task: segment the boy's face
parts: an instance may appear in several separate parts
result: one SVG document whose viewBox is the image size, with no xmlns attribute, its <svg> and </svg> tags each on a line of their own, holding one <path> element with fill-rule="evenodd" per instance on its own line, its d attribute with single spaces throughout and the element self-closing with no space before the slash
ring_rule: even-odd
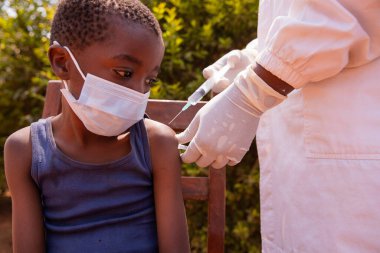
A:
<svg viewBox="0 0 380 253">
<path fill-rule="evenodd" d="M 164 54 L 164 47 L 162 39 L 154 33 L 141 25 L 128 23 L 119 19 L 114 18 L 110 25 L 110 30 L 106 39 L 102 42 L 96 42 L 82 50 L 77 50 L 73 52 L 81 69 L 85 75 L 89 73 L 118 84 L 132 89 L 142 93 L 148 92 L 152 84 L 156 81 L 159 70 Z M 78 98 L 83 85 L 83 80 L 71 60 L 69 67 L 70 83 L 70 90 L 74 97 Z"/>
</svg>

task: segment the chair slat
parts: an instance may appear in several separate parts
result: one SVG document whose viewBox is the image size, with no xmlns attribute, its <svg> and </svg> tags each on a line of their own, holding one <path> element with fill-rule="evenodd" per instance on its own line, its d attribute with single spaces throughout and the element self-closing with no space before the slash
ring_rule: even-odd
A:
<svg viewBox="0 0 380 253">
<path fill-rule="evenodd" d="M 150 99 L 146 110 L 146 114 L 152 119 L 158 121 L 162 123 L 167 124 L 178 114 L 186 103 L 186 101 L 174 100 L 176 101 L 170 100 L 164 100 Z M 204 106 L 206 102 L 202 101 L 197 104 L 189 107 L 186 111 L 182 112 L 169 126 L 176 131 L 180 131 L 185 129 L 190 123 L 196 113 L 200 108 Z"/>
<path fill-rule="evenodd" d="M 46 90 L 45 101 L 42 116 L 43 118 L 47 118 L 51 116 L 54 116 L 60 113 L 61 109 L 61 105 L 60 98 L 61 100 L 61 95 L 60 91 L 61 81 L 57 80 L 52 80 L 48 82 L 48 85 Z"/>
<path fill-rule="evenodd" d="M 217 169 L 209 167 L 209 192 L 208 215 L 208 253 L 220 253 L 224 252 L 224 239 L 225 235 L 224 231 L 225 221 L 225 204 L 226 174 L 226 168 Z"/>
<path fill-rule="evenodd" d="M 208 187 L 209 181 L 208 177 L 181 177 L 181 179 L 183 198 L 186 200 L 206 200 L 208 199 L 209 191 Z"/>
</svg>

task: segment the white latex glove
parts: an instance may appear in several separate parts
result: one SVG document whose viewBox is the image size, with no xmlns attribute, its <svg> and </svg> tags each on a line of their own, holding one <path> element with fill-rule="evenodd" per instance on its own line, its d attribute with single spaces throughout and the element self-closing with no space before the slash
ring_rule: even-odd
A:
<svg viewBox="0 0 380 253">
<path fill-rule="evenodd" d="M 204 167 L 211 165 L 215 168 L 221 168 L 227 164 L 231 166 L 235 165 L 240 162 L 243 157 L 248 150 L 255 136 L 260 115 L 266 110 L 276 105 L 286 98 L 275 91 L 259 78 L 250 66 L 240 74 L 229 87 L 209 101 L 204 107 L 199 110 L 195 117 L 185 131 L 176 135 L 180 145 L 191 141 L 185 152 L 181 155 L 183 162 L 187 163 L 196 162 L 197 166 Z"/>
<path fill-rule="evenodd" d="M 258 53 L 257 48 L 257 40 L 255 39 L 247 45 L 247 47 L 242 50 L 233 50 L 228 53 L 211 65 L 207 67 L 203 70 L 203 75 L 206 80 L 211 78 L 226 65 L 230 65 L 230 69 L 225 75 L 220 78 L 217 78 L 214 85 L 212 89 L 214 92 L 219 93 L 223 91 L 226 87 L 230 85 L 240 72 L 244 70 L 247 66 L 255 62 L 256 57 Z"/>
</svg>

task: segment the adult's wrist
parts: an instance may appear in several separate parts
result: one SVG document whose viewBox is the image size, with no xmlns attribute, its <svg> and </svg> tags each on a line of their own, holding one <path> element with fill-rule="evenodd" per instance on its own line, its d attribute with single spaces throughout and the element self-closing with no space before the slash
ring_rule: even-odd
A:
<svg viewBox="0 0 380 253">
<path fill-rule="evenodd" d="M 233 87 L 234 86 L 239 89 L 242 95 L 240 99 L 242 103 L 246 103 L 257 110 L 262 113 L 271 108 L 282 102 L 286 97 L 274 89 L 270 86 L 254 72 L 253 67 L 255 66 L 250 65 L 235 78 Z"/>
<path fill-rule="evenodd" d="M 253 68 L 253 71 L 265 82 L 274 90 L 281 94 L 285 96 L 295 89 L 290 85 L 273 74 L 260 65 L 257 62 Z"/>
</svg>

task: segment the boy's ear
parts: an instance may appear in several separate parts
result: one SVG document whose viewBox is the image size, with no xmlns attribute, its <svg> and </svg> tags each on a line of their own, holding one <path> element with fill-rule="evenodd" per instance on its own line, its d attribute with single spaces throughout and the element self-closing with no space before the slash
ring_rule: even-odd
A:
<svg viewBox="0 0 380 253">
<path fill-rule="evenodd" d="M 69 68 L 68 69 L 69 63 L 69 56 L 66 50 L 62 47 L 54 44 L 50 46 L 48 53 L 49 58 L 51 66 L 53 71 L 60 79 L 64 80 L 68 80 L 70 79 Z"/>
</svg>

